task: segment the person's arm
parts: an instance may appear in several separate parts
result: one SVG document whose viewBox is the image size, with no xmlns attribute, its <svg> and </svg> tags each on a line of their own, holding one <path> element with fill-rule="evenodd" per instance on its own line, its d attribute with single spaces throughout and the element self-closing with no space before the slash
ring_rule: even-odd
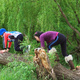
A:
<svg viewBox="0 0 80 80">
<path fill-rule="evenodd" d="M 8 52 L 12 44 L 11 38 L 10 40 L 8 36 L 8 42 L 9 40 L 8 47 L 5 52 Z"/>
<path fill-rule="evenodd" d="M 6 49 L 7 47 L 7 41 L 9 41 L 8 45 L 8 49 L 10 49 L 12 43 L 11 39 L 8 38 L 9 34 L 7 34 L 5 33 L 3 37 L 3 48 Z"/>
<path fill-rule="evenodd" d="M 4 53 L 9 51 L 9 49 L 3 49 L 5 50 L 0 50 L 0 53 Z"/>
<path fill-rule="evenodd" d="M 3 38 L 3 48 L 6 49 L 7 47 L 7 40 L 8 38 L 6 33 L 4 33 Z"/>
<path fill-rule="evenodd" d="M 5 52 L 8 52 L 9 50 L 10 49 L 6 49 Z"/>
<path fill-rule="evenodd" d="M 8 48 L 9 50 L 12 44 L 12 42 L 9 42 L 8 44 Z"/>
<path fill-rule="evenodd" d="M 43 48 L 45 48 L 44 41 L 44 37 L 42 35 L 40 38 L 41 48 L 45 49 Z"/>
<path fill-rule="evenodd" d="M 11 43 L 13 42 L 9 42 L 8 47 L 7 49 L 7 46 L 8 34 L 5 33 L 3 36 L 3 46 L 4 50 L 0 50 L 0 53 L 8 52 L 11 46 Z"/>
</svg>

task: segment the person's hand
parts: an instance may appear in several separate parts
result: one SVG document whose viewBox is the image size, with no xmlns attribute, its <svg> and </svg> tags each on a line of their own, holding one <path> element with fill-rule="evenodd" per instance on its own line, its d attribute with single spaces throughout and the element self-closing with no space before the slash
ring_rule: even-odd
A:
<svg viewBox="0 0 80 80">
<path fill-rule="evenodd" d="M 3 53 L 1 49 L 0 51 L 0 54 Z"/>
<path fill-rule="evenodd" d="M 6 51 L 4 50 L 0 50 L 0 53 L 4 53 Z"/>
<path fill-rule="evenodd" d="M 8 52 L 10 50 L 8 49 L 4 52 Z"/>
<path fill-rule="evenodd" d="M 0 53 L 4 53 L 9 51 L 9 49 L 5 49 L 7 50 L 0 50 Z"/>
</svg>

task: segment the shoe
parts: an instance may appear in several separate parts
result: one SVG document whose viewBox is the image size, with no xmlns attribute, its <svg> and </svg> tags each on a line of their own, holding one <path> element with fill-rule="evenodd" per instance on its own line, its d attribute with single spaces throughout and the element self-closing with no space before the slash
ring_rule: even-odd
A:
<svg viewBox="0 0 80 80">
<path fill-rule="evenodd" d="M 31 45 L 29 45 L 25 47 L 27 48 L 25 52 L 28 53 L 30 52 Z"/>
<path fill-rule="evenodd" d="M 74 69 L 75 69 L 74 65 L 72 61 L 73 59 L 72 55 L 69 55 L 65 57 L 66 64 L 67 62 L 70 66 L 72 71 Z"/>
</svg>

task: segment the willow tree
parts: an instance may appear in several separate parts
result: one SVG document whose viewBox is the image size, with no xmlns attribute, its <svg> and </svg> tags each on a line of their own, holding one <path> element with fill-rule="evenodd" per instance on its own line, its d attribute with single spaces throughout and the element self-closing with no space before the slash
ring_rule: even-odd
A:
<svg viewBox="0 0 80 80">
<path fill-rule="evenodd" d="M 80 28 L 79 27 L 80 27 L 80 19 L 79 19 L 80 16 L 79 16 L 79 13 L 80 13 L 79 7 L 80 5 L 79 4 L 80 4 L 80 0 L 75 0 L 75 1 L 72 1 L 70 0 L 70 1 L 66 1 L 66 0 L 63 1 L 63 0 L 59 2 L 60 1 L 54 0 L 57 3 L 58 7 L 60 9 L 60 12 L 61 12 L 62 16 L 63 16 L 67 24 L 68 24 L 69 27 L 72 29 L 72 34 L 68 34 L 69 36 L 72 36 L 72 40 L 76 41 L 75 44 L 77 43 L 77 45 L 78 47 L 76 47 L 75 51 L 73 51 L 72 53 L 75 53 L 75 51 L 77 52 L 76 56 L 77 56 L 77 59 L 79 61 L 79 57 L 80 57 L 79 53 L 80 53 L 80 38 L 79 37 L 80 37 Z M 64 8 L 67 7 L 66 10 Z M 60 3 L 62 3 L 61 5 Z M 62 6 L 64 6 L 62 7 Z M 68 9 L 68 8 L 70 8 Z M 69 11 L 70 10 L 70 11 Z M 69 12 L 68 11 L 69 11 Z"/>
<path fill-rule="evenodd" d="M 0 3 L 0 28 L 4 27 L 5 28 L 10 31 L 16 30 L 22 32 L 24 34 L 28 35 L 28 36 L 32 41 L 33 39 L 33 34 L 37 31 L 41 31 L 45 32 L 50 30 L 53 31 L 57 31 L 62 33 L 67 37 L 68 41 L 67 46 L 69 50 L 68 50 L 69 52 L 67 53 L 70 53 L 70 50 L 74 50 L 77 45 L 80 44 L 80 42 L 78 34 L 74 33 L 76 32 L 72 30 L 66 22 L 66 21 L 61 12 L 60 13 L 60 9 L 57 5 L 54 0 L 45 0 L 47 1 L 39 0 L 1 0 Z M 80 0 L 68 0 L 70 1 L 64 0 L 56 0 L 57 2 L 60 6 L 62 10 L 65 14 L 70 24 L 76 29 L 80 32 L 80 18 L 79 20 L 80 16 L 79 14 L 80 12 L 80 8 L 79 10 L 80 5 L 78 4 L 80 4 Z M 74 46 L 71 46 L 72 45 Z"/>
</svg>

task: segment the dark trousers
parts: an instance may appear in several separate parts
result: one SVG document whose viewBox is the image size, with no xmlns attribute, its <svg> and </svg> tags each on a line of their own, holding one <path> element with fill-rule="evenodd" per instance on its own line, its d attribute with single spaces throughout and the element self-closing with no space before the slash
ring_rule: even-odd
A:
<svg viewBox="0 0 80 80">
<path fill-rule="evenodd" d="M 62 55 L 65 57 L 65 56 L 69 56 L 68 55 L 66 52 L 66 38 L 63 34 L 59 33 L 58 34 L 58 35 L 55 40 L 51 41 L 48 45 L 48 47 L 49 51 L 52 47 L 57 45 L 60 44 L 61 46 Z"/>
<path fill-rule="evenodd" d="M 21 40 L 22 42 L 23 40 L 23 35 L 21 34 L 17 36 L 18 37 L 14 39 L 14 47 L 16 51 L 23 51 L 20 47 Z"/>
</svg>

